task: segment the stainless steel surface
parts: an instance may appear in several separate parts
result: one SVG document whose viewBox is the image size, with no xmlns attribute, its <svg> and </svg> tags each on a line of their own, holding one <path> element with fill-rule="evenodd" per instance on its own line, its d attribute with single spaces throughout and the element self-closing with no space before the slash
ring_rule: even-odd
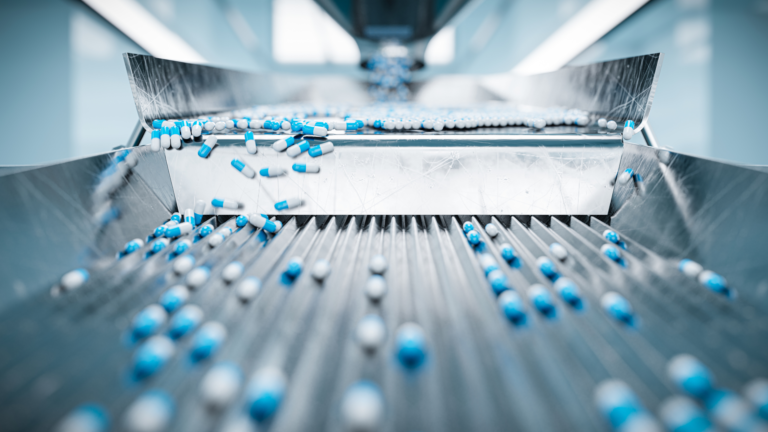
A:
<svg viewBox="0 0 768 432">
<path fill-rule="evenodd" d="M 694 354 L 713 371 L 719 388 L 740 389 L 748 379 L 768 373 L 765 330 L 744 315 L 750 306 L 743 298 L 729 303 L 678 273 L 674 261 L 660 257 L 621 232 L 628 245 L 626 269 L 600 255 L 602 225 L 593 219 L 590 226 L 575 218 L 455 217 L 451 216 L 307 217 L 284 218 L 285 226 L 277 236 L 266 236 L 249 226 L 237 231 L 215 250 L 201 240 L 187 252 L 212 269 L 210 281 L 191 292 L 190 303 L 202 307 L 206 320 L 216 320 L 227 326 L 229 338 L 211 361 L 195 363 L 188 360 L 189 337 L 177 341 L 177 354 L 151 379 L 135 383 L 127 375 L 135 345 L 125 339 L 133 316 L 182 279 L 171 271 L 168 250 L 145 260 L 134 254 L 107 269 L 93 271 L 92 280 L 77 291 L 53 299 L 42 292 L 0 317 L 0 340 L 13 350 L 0 350 L 0 416 L 6 431 L 49 431 L 68 412 L 84 402 L 101 404 L 119 429 L 127 406 L 143 391 L 158 388 L 171 394 L 176 407 L 170 431 L 220 430 L 245 415 L 245 387 L 224 411 L 204 410 L 198 391 L 202 375 L 217 361 L 230 361 L 242 367 L 246 379 L 265 364 L 283 369 L 288 379 L 287 392 L 269 431 L 341 430 L 340 399 L 347 387 L 359 379 L 371 380 L 381 387 L 385 402 L 384 431 L 437 430 L 609 431 L 591 399 L 596 384 L 611 377 L 627 382 L 652 414 L 663 399 L 678 393 L 664 372 L 667 360 L 682 352 Z M 500 264 L 499 244 L 510 241 L 523 262 L 519 269 L 502 266 L 512 286 L 527 302 L 528 320 L 526 327 L 511 326 L 500 312 L 476 255 L 462 234 L 461 223 L 469 219 L 478 227 L 493 221 L 502 232 L 493 240 L 480 231 L 489 251 Z M 557 240 L 570 254 L 558 269 L 581 287 L 586 307 L 578 312 L 560 301 L 550 282 L 536 270 L 535 258 L 550 255 L 548 245 Z M 419 371 L 401 369 L 394 357 L 396 328 L 409 320 L 424 327 L 428 359 Z M 257 276 L 264 282 L 260 293 L 250 304 L 238 301 L 234 287 L 221 281 L 222 268 L 234 259 L 246 264 L 245 276 Z M 367 313 L 380 314 L 388 333 L 383 347 L 366 355 L 354 340 L 355 325 Z M 379 304 L 369 302 L 361 289 L 370 273 L 367 267 L 371 255 L 382 253 L 388 261 L 388 293 Z M 599 306 L 599 297 L 609 289 L 621 293 L 633 304 L 640 324 L 630 329 L 612 320 Z M 535 312 L 525 293 L 530 284 L 543 283 L 554 299 L 558 318 L 549 320 Z M 280 276 L 289 259 L 302 256 L 306 269 L 294 283 L 287 286 Z M 333 271 L 323 284 L 308 275 L 313 262 L 321 257 L 329 260 Z M 144 217 L 156 225 L 165 218 Z M 221 223 L 234 228 L 233 219 Z"/>
<path fill-rule="evenodd" d="M 141 120 L 138 120 L 133 132 L 131 134 L 126 145 L 127 148 L 139 146 L 143 138 L 146 131 L 143 126 Z"/>
<path fill-rule="evenodd" d="M 649 123 L 646 120 L 645 126 L 642 130 L 642 133 L 645 140 L 648 146 L 655 147 L 659 147 L 659 146 L 656 140 L 655 136 L 652 131 Z"/>
<path fill-rule="evenodd" d="M 259 153 L 249 156 L 240 137 L 238 145 L 218 146 L 206 160 L 197 156 L 198 145 L 190 145 L 179 151 L 167 151 L 166 156 L 179 209 L 193 208 L 196 200 L 202 199 L 209 203 L 213 197 L 231 198 L 243 204 L 239 210 L 217 209 L 217 214 L 261 213 L 276 214 L 275 203 L 291 198 L 303 199 L 302 207 L 281 212 L 287 214 L 494 214 L 556 214 L 607 215 L 612 188 L 609 182 L 615 175 L 621 153 L 621 143 L 617 136 L 458 136 L 442 135 L 390 136 L 350 136 L 332 137 L 334 152 L 313 159 L 306 154 L 293 159 L 268 147 L 276 136 L 259 136 Z M 289 174 L 281 177 L 248 179 L 229 164 L 236 156 L 256 170 L 266 167 L 283 167 Z M 312 163 L 322 167 L 319 174 L 296 173 L 290 167 L 295 163 Z"/>
<path fill-rule="evenodd" d="M 157 220 L 166 218 L 176 207 L 164 154 L 152 152 L 147 146 L 128 150 L 120 150 L 82 159 L 31 169 L 0 177 L 0 200 L 3 204 L 0 220 L 4 232 L 0 236 L 0 272 L 4 280 L 0 294 L 0 309 L 6 309 L 42 290 L 46 291 L 66 272 L 75 268 L 93 265 L 103 259 L 111 260 L 118 249 L 131 239 L 144 236 Z M 116 155 L 127 151 L 137 156 L 138 164 L 129 172 L 114 171 Z M 115 181 L 116 190 L 107 196 L 102 193 L 105 183 Z M 102 217 L 109 219 L 112 209 L 119 213 L 116 219 L 101 223 Z"/>
<path fill-rule="evenodd" d="M 630 168 L 642 175 L 647 188 L 644 195 L 639 194 L 631 182 L 626 185 L 617 185 L 613 193 L 610 212 L 612 225 L 662 256 L 674 260 L 689 258 L 724 276 L 751 305 L 765 313 L 768 309 L 768 274 L 765 269 L 768 262 L 768 195 L 768 172 L 762 172 L 736 165 L 695 157 L 667 150 L 626 143 L 618 171 Z M 660 161 L 668 158 L 669 162 L 668 166 Z"/>
<path fill-rule="evenodd" d="M 633 120 L 636 124 L 635 130 L 640 131 L 644 126 L 650 111 L 658 82 L 663 58 L 663 54 L 650 54 L 581 66 L 567 67 L 551 73 L 528 76 L 519 76 L 510 74 L 496 75 L 481 79 L 485 84 L 485 88 L 509 100 L 525 104 L 542 107 L 556 106 L 581 109 L 592 113 L 591 120 L 595 121 L 600 117 L 614 120 L 621 125 L 626 120 Z"/>
</svg>

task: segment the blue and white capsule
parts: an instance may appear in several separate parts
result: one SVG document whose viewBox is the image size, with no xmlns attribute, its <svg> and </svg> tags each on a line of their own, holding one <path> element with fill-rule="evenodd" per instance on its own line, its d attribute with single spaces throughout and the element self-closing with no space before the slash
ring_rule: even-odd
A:
<svg viewBox="0 0 768 432">
<path fill-rule="evenodd" d="M 191 343 L 190 354 L 193 360 L 198 361 L 206 359 L 215 354 L 227 338 L 227 331 L 225 326 L 219 322 L 213 321 L 208 321 L 196 333 Z"/>
<path fill-rule="evenodd" d="M 183 275 L 190 271 L 194 267 L 195 263 L 195 259 L 192 255 L 188 254 L 180 257 L 174 260 L 172 268 L 175 273 L 179 275 Z"/>
<path fill-rule="evenodd" d="M 357 382 L 348 388 L 345 392 L 341 402 L 340 411 L 345 430 L 354 431 L 373 431 L 378 430 L 383 422 L 385 411 L 384 398 L 382 393 L 378 386 L 370 381 L 363 380 Z"/>
<path fill-rule="evenodd" d="M 239 283 L 236 292 L 237 297 L 243 302 L 247 302 L 253 299 L 257 295 L 261 288 L 261 281 L 256 277 L 248 277 Z"/>
<path fill-rule="evenodd" d="M 249 128 L 254 129 L 259 129 L 263 128 L 264 124 L 264 121 L 260 119 L 251 119 L 249 123 Z"/>
<path fill-rule="evenodd" d="M 165 392 L 158 390 L 151 390 L 144 393 L 133 402 L 127 409 L 123 418 L 123 430 L 127 432 L 158 432 L 167 430 L 175 414 L 175 405 L 172 398 Z"/>
<path fill-rule="evenodd" d="M 297 141 L 294 136 L 290 136 L 283 138 L 276 141 L 271 145 L 272 149 L 278 152 L 281 152 L 294 145 Z"/>
<path fill-rule="evenodd" d="M 332 142 L 326 142 L 316 146 L 310 148 L 308 154 L 313 158 L 317 157 L 333 152 L 334 146 Z"/>
<path fill-rule="evenodd" d="M 618 263 L 622 263 L 622 258 L 621 251 L 615 246 L 611 244 L 604 244 L 601 248 L 601 253 L 613 261 Z"/>
<path fill-rule="evenodd" d="M 524 302 L 518 293 L 512 290 L 506 290 L 499 295 L 497 302 L 500 308 L 509 321 L 516 325 L 523 324 L 526 320 L 526 310 Z"/>
<path fill-rule="evenodd" d="M 469 243 L 473 246 L 477 246 L 480 242 L 480 236 L 478 232 L 474 230 L 472 230 L 466 233 L 466 237 Z"/>
<path fill-rule="evenodd" d="M 185 235 L 192 231 L 193 227 L 191 223 L 183 222 L 177 225 L 166 229 L 164 235 L 168 238 L 173 238 Z"/>
<path fill-rule="evenodd" d="M 426 340 L 425 335 L 421 327 L 417 324 L 410 322 L 401 325 L 398 329 L 396 335 L 396 357 L 405 368 L 412 369 L 416 369 L 424 363 L 427 354 L 426 347 Z"/>
<path fill-rule="evenodd" d="M 485 225 L 485 230 L 489 237 L 494 238 L 499 234 L 499 230 L 498 229 L 494 224 L 490 223 L 489 223 Z"/>
<path fill-rule="evenodd" d="M 156 333 L 159 328 L 167 321 L 168 315 L 165 309 L 161 306 L 157 304 L 151 304 L 139 312 L 132 321 L 131 328 L 132 336 L 136 339 L 142 339 Z"/>
<path fill-rule="evenodd" d="M 729 390 L 715 390 L 709 394 L 704 402 L 709 413 L 712 418 L 727 431 L 763 431 L 768 430 L 768 425 L 757 416 L 752 406 L 743 398 L 739 395 Z"/>
<path fill-rule="evenodd" d="M 652 417 L 648 414 L 631 388 L 621 380 L 607 380 L 602 382 L 595 388 L 594 395 L 595 405 L 615 431 L 635 431 L 660 432 L 661 428 Z"/>
<path fill-rule="evenodd" d="M 464 223 L 462 227 L 465 234 L 473 230 L 474 230 L 474 225 L 470 222 L 468 221 Z"/>
<path fill-rule="evenodd" d="M 553 281 L 557 280 L 559 278 L 559 274 L 557 268 L 553 262 L 549 258 L 542 256 L 537 259 L 536 263 L 541 273 L 549 279 Z"/>
<path fill-rule="evenodd" d="M 703 270 L 698 276 L 699 283 L 705 287 L 716 293 L 730 297 L 735 297 L 735 291 L 729 289 L 726 279 L 718 274 L 710 270 Z"/>
<path fill-rule="evenodd" d="M 513 248 L 510 243 L 505 243 L 500 246 L 500 253 L 502 258 L 509 263 L 511 263 L 517 260 L 517 257 Z"/>
<path fill-rule="evenodd" d="M 301 273 L 303 269 L 303 260 L 299 257 L 293 257 L 288 263 L 284 272 L 285 276 L 292 280 L 296 279 Z"/>
<path fill-rule="evenodd" d="M 199 120 L 195 120 L 197 121 L 194 121 L 191 127 L 191 133 L 193 138 L 198 138 L 202 135 L 203 125 Z"/>
<path fill-rule="evenodd" d="M 244 265 L 238 261 L 234 261 L 225 266 L 222 272 L 222 280 L 226 283 L 230 283 L 240 278 L 244 272 Z"/>
<path fill-rule="evenodd" d="M 185 120 L 179 128 L 181 137 L 181 138 L 185 140 L 190 140 L 192 137 L 192 133 L 190 124 L 186 121 Z"/>
<path fill-rule="evenodd" d="M 178 212 L 174 212 L 169 220 L 177 223 L 181 222 L 181 214 Z"/>
<path fill-rule="evenodd" d="M 622 136 L 624 140 L 629 140 L 634 136 L 635 132 L 634 127 L 635 129 L 635 124 L 633 120 L 628 120 L 624 122 L 624 127 Z"/>
<path fill-rule="evenodd" d="M 153 130 L 151 133 L 151 138 L 150 147 L 152 151 L 159 151 L 161 148 L 161 131 L 159 130 Z"/>
<path fill-rule="evenodd" d="M 673 396 L 664 401 L 659 409 L 659 417 L 669 431 L 674 432 L 708 432 L 714 430 L 705 412 L 692 400 L 686 397 L 680 396 Z"/>
<path fill-rule="evenodd" d="M 295 172 L 308 173 L 317 173 L 321 170 L 319 165 L 311 164 L 294 164 L 293 163 L 292 168 Z"/>
<path fill-rule="evenodd" d="M 260 175 L 264 177 L 278 177 L 286 174 L 286 170 L 280 167 L 265 167 L 267 168 L 262 168 L 259 172 Z"/>
<path fill-rule="evenodd" d="M 151 337 L 139 347 L 134 355 L 132 363 L 132 369 L 134 376 L 138 379 L 146 378 L 154 374 L 164 366 L 167 362 L 175 353 L 175 347 L 173 342 L 168 337 L 161 335 L 157 335 Z"/>
<path fill-rule="evenodd" d="M 234 120 L 234 126 L 238 129 L 247 129 L 249 125 L 249 123 L 247 119 L 243 118 L 239 119 Z"/>
<path fill-rule="evenodd" d="M 180 241 L 174 245 L 174 254 L 179 255 L 180 255 L 187 251 L 191 246 L 191 241 L 187 239 Z"/>
<path fill-rule="evenodd" d="M 255 177 L 256 173 L 253 169 L 239 158 L 235 158 L 231 161 L 231 165 L 240 172 L 246 177 L 251 179 Z"/>
<path fill-rule="evenodd" d="M 193 211 L 194 211 L 194 217 L 195 225 L 198 226 L 201 224 L 204 214 L 205 209 L 205 205 L 206 205 L 204 200 L 196 200 L 195 203 Z"/>
<path fill-rule="evenodd" d="M 177 126 L 173 126 L 170 130 L 170 134 L 171 134 L 170 138 L 171 146 L 175 149 L 180 149 L 181 147 L 181 136 L 179 128 Z"/>
<path fill-rule="evenodd" d="M 194 289 L 199 287 L 203 285 L 210 277 L 210 268 L 203 266 L 194 269 L 187 274 L 185 281 L 187 285 L 190 289 Z"/>
<path fill-rule="evenodd" d="M 249 222 L 253 225 L 258 228 L 262 228 L 263 230 L 268 232 L 273 233 L 277 231 L 277 227 L 275 223 L 263 215 L 256 213 L 252 213 L 249 217 Z"/>
<path fill-rule="evenodd" d="M 563 300 L 565 302 L 576 309 L 581 309 L 583 305 L 581 293 L 577 285 L 571 280 L 561 276 L 554 284 L 554 288 Z"/>
<path fill-rule="evenodd" d="M 302 133 L 306 135 L 318 136 L 322 137 L 327 136 L 328 132 L 328 128 L 322 126 L 304 125 L 302 128 Z"/>
<path fill-rule="evenodd" d="M 170 244 L 170 240 L 167 238 L 159 238 L 157 239 L 151 243 L 150 254 L 155 254 L 161 251 Z"/>
<path fill-rule="evenodd" d="M 164 308 L 167 313 L 172 314 L 188 301 L 190 294 L 189 290 L 183 285 L 175 285 L 169 289 L 160 297 L 159 304 Z"/>
<path fill-rule="evenodd" d="M 543 315 L 549 318 L 555 317 L 556 309 L 551 296 L 544 286 L 540 284 L 535 284 L 528 288 L 528 296 L 534 307 Z"/>
<path fill-rule="evenodd" d="M 197 224 L 195 215 L 193 209 L 186 209 L 184 215 L 184 222 L 190 223 L 193 227 L 194 228 Z"/>
<path fill-rule="evenodd" d="M 744 388 L 743 393 L 747 399 L 757 410 L 759 416 L 765 420 L 768 420 L 768 380 L 762 378 L 752 379 Z"/>
<path fill-rule="evenodd" d="M 305 140 L 301 140 L 301 141 L 292 146 L 288 148 L 286 154 L 291 157 L 294 158 L 298 156 L 302 153 L 310 149 L 309 143 Z"/>
<path fill-rule="evenodd" d="M 166 121 L 163 119 L 155 119 L 157 120 L 153 120 L 152 125 L 153 129 L 161 129 L 163 124 Z"/>
<path fill-rule="evenodd" d="M 263 422 L 273 417 L 279 408 L 284 397 L 287 386 L 287 379 L 281 370 L 273 367 L 265 367 L 257 371 L 251 379 L 248 387 L 246 401 L 246 408 L 251 418 L 258 422 Z"/>
<path fill-rule="evenodd" d="M 668 362 L 666 370 L 669 378 L 680 390 L 687 394 L 696 398 L 703 399 L 714 389 L 714 379 L 710 370 L 694 356 L 687 354 L 681 354 L 674 357 Z"/>
<path fill-rule="evenodd" d="M 109 430 L 110 420 L 109 416 L 103 407 L 93 404 L 83 404 L 68 414 L 56 425 L 55 432 L 106 432 Z"/>
<path fill-rule="evenodd" d="M 566 250 L 564 246 L 554 241 L 549 247 L 550 251 L 558 260 L 563 261 L 567 258 L 568 254 L 567 248 Z"/>
<path fill-rule="evenodd" d="M 211 225 L 206 225 L 202 227 L 201 227 L 198 234 L 202 238 L 206 237 L 212 233 L 214 229 Z"/>
<path fill-rule="evenodd" d="M 171 147 L 170 127 L 162 127 L 161 130 L 160 143 L 163 148 L 168 149 Z"/>
<path fill-rule="evenodd" d="M 221 410 L 232 402 L 237 396 L 243 381 L 243 374 L 240 368 L 235 364 L 231 362 L 220 362 L 212 367 L 202 379 L 199 390 L 202 399 L 205 405 L 216 410 Z"/>
<path fill-rule="evenodd" d="M 182 307 L 172 318 L 169 324 L 168 332 L 168 336 L 174 339 L 179 339 L 187 335 L 199 326 L 204 317 L 203 309 L 196 305 L 190 304 Z"/>
<path fill-rule="evenodd" d="M 244 136 L 245 142 L 246 151 L 250 154 L 256 154 L 257 152 L 257 148 L 254 137 L 253 132 L 250 131 L 246 131 Z"/>
<path fill-rule="evenodd" d="M 634 176 L 634 172 L 632 168 L 627 168 L 620 174 L 619 175 L 617 179 L 620 184 L 625 184 L 629 182 L 633 177 Z"/>
<path fill-rule="evenodd" d="M 223 208 L 236 210 L 240 207 L 240 203 L 232 199 L 222 198 L 217 197 L 212 199 L 211 203 L 213 207 L 219 208 Z"/>
<path fill-rule="evenodd" d="M 620 241 L 620 235 L 616 232 L 612 230 L 608 229 L 605 229 L 602 234 L 605 239 L 617 245 Z"/>
<path fill-rule="evenodd" d="M 241 228 L 247 225 L 248 223 L 248 216 L 243 214 L 240 215 L 236 217 L 236 226 Z"/>
<path fill-rule="evenodd" d="M 144 242 L 140 239 L 136 238 L 126 243 L 125 247 L 124 245 L 123 253 L 127 255 L 132 253 L 138 250 L 144 246 Z"/>
<path fill-rule="evenodd" d="M 509 289 L 509 287 L 506 275 L 501 271 L 501 270 L 497 269 L 490 272 L 487 276 L 487 278 L 495 294 L 498 295 L 505 291 Z"/>
<path fill-rule="evenodd" d="M 478 261 L 486 276 L 495 270 L 499 270 L 499 266 L 497 262 L 493 257 L 493 256 L 487 253 L 483 253 L 478 256 Z"/>
<path fill-rule="evenodd" d="M 208 135 L 205 140 L 198 152 L 198 156 L 202 158 L 207 158 L 213 149 L 217 144 L 217 137 L 214 135 Z"/>
<path fill-rule="evenodd" d="M 299 198 L 294 197 L 277 203 L 274 205 L 275 209 L 279 211 L 291 209 L 299 207 L 303 204 L 303 201 Z"/>
<path fill-rule="evenodd" d="M 626 324 L 630 325 L 634 324 L 634 316 L 635 314 L 632 306 L 626 298 L 619 294 L 611 291 L 604 294 L 601 298 L 600 303 L 603 309 L 611 316 L 615 319 Z"/>
</svg>

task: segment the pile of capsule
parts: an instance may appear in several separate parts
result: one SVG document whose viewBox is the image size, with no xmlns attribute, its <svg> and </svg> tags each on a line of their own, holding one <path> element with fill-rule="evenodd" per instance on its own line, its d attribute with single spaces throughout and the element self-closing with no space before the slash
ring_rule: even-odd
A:
<svg viewBox="0 0 768 432">
<path fill-rule="evenodd" d="M 707 367 L 691 354 L 681 354 L 672 358 L 667 364 L 666 369 L 667 377 L 682 394 L 669 397 L 663 401 L 658 410 L 658 415 L 667 430 L 672 431 L 700 432 L 721 430 L 732 431 L 768 431 L 768 380 L 761 378 L 755 379 L 746 384 L 741 395 L 730 390 L 715 387 L 714 376 Z M 654 416 L 645 408 L 629 385 L 619 380 L 606 380 L 595 387 L 594 400 L 598 409 L 615 431 L 626 431 L 661 432 L 663 429 Z"/>
</svg>

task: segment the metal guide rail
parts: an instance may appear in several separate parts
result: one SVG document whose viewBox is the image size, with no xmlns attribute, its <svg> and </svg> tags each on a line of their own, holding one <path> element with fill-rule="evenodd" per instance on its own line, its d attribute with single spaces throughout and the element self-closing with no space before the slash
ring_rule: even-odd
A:
<svg viewBox="0 0 768 432">
<path fill-rule="evenodd" d="M 348 388 L 363 379 L 379 388 L 383 409 L 368 430 L 473 430 L 588 431 L 609 430 L 619 421 L 592 401 L 596 386 L 610 379 L 622 380 L 635 393 L 640 412 L 656 418 L 666 398 L 684 393 L 687 387 L 668 375 L 669 360 L 683 352 L 697 357 L 715 376 L 717 388 L 739 392 L 751 378 L 768 374 L 765 328 L 758 326 L 743 299 L 730 300 L 703 287 L 677 270 L 677 262 L 661 257 L 622 234 L 621 260 L 611 260 L 600 250 L 611 244 L 602 234 L 610 227 L 596 218 L 557 217 L 361 216 L 285 216 L 283 229 L 273 236 L 248 224 L 238 229 L 235 218 L 217 217 L 215 234 L 230 227 L 234 232 L 215 248 L 199 235 L 202 225 L 153 255 L 149 245 L 92 272 L 89 280 L 76 291 L 36 295 L 0 316 L 4 350 L 0 351 L 0 417 L 5 431 L 52 430 L 82 404 L 94 404 L 109 420 L 110 430 L 136 430 L 136 399 L 149 390 L 160 390 L 174 406 L 162 428 L 175 431 L 238 430 L 346 430 L 355 417 L 344 407 Z M 148 374 L 136 374 L 137 355 L 149 338 L 171 333 L 176 309 L 159 327 L 135 338 L 136 316 L 178 283 L 190 287 L 187 305 L 197 305 L 205 315 L 197 325 L 218 321 L 227 333 L 206 357 L 193 356 L 198 339 L 195 328 L 173 340 L 173 351 Z M 223 361 L 234 363 L 244 376 L 228 401 L 217 409 L 207 409 L 200 388 L 208 370 Z M 267 367 L 280 369 L 287 383 L 272 414 L 260 417 L 253 412 L 251 376 Z M 524 319 L 509 320 L 486 276 L 487 254 L 494 258 L 509 290 L 522 298 Z M 423 362 L 417 365 L 402 363 L 399 327 L 414 322 L 424 331 Z M 386 296 L 373 302 L 364 294 L 371 258 L 380 254 L 386 259 Z M 384 341 L 373 349 L 361 349 L 357 326 L 366 314 L 380 315 L 386 328 Z M 541 271 L 541 256 L 553 263 L 558 275 L 578 285 L 578 303 L 558 292 L 556 279 Z M 196 267 L 209 268 L 209 278 L 191 283 L 190 274 L 196 270 L 177 271 L 175 264 L 187 255 L 195 258 Z M 238 291 L 243 280 L 255 276 L 262 282 L 257 294 L 244 300 Z M 609 291 L 628 301 L 632 308 L 623 316 L 604 302 Z M 331 273 L 320 282 L 310 274 L 313 264 L 321 258 L 329 261 Z M 228 284 L 223 277 L 232 261 L 243 263 L 243 272 Z M 285 277 L 288 264 L 299 256 L 305 265 L 297 277 Z M 194 241 L 184 253 L 174 257 L 174 245 L 185 240 Z M 702 417 L 717 423 L 723 415 L 714 406 Z M 476 243 L 461 227 L 464 222 L 472 223 L 478 236 Z M 499 230 L 493 238 L 482 227 L 490 222 Z M 505 242 L 514 249 L 514 260 L 503 254 Z M 541 283 L 546 303 L 531 288 Z M 749 410 L 749 419 L 761 426 L 756 414 Z M 567 253 L 555 250 L 550 244 L 559 243 Z"/>
</svg>

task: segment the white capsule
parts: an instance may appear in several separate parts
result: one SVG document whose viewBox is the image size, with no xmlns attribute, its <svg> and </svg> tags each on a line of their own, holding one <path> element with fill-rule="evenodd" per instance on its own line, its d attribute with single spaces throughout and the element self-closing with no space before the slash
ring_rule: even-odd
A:
<svg viewBox="0 0 768 432">
<path fill-rule="evenodd" d="M 330 274 L 331 270 L 330 264 L 327 260 L 321 259 L 316 261 L 311 271 L 312 277 L 319 281 L 323 281 Z"/>
<path fill-rule="evenodd" d="M 597 123 L 599 128 L 606 128 L 607 124 L 607 120 L 604 118 L 600 118 Z"/>
<path fill-rule="evenodd" d="M 174 405 L 172 399 L 165 393 L 157 390 L 153 390 L 143 394 L 128 407 L 124 416 L 124 426 L 126 431 L 133 432 L 159 432 L 167 429 L 173 417 L 174 411 Z"/>
<path fill-rule="evenodd" d="M 679 270 L 689 277 L 693 278 L 697 278 L 704 270 L 702 266 L 696 262 L 688 259 L 684 259 L 680 261 L 678 266 Z"/>
<path fill-rule="evenodd" d="M 247 119 L 238 119 L 235 124 L 235 126 L 239 129 L 247 129 L 249 124 Z"/>
<path fill-rule="evenodd" d="M 558 259 L 562 261 L 566 259 L 568 255 L 568 253 L 566 249 L 560 244 L 555 242 L 550 245 L 550 252 Z"/>
<path fill-rule="evenodd" d="M 238 393 L 243 381 L 243 375 L 239 367 L 233 363 L 227 362 L 222 362 L 212 367 L 203 378 L 200 385 L 200 395 L 206 405 L 214 409 L 221 409 L 225 407 L 234 400 Z"/>
<path fill-rule="evenodd" d="M 213 131 L 215 127 L 215 122 L 213 121 L 206 121 L 204 124 L 204 129 L 209 132 Z"/>
<path fill-rule="evenodd" d="M 83 269 L 76 269 L 65 274 L 61 279 L 60 283 L 61 287 L 65 290 L 73 290 L 78 288 L 82 286 L 89 278 L 89 274 L 87 270 Z"/>
<path fill-rule="evenodd" d="M 236 292 L 238 298 L 243 302 L 247 302 L 253 299 L 259 292 L 261 287 L 261 283 L 259 279 L 255 277 L 248 277 L 239 283 Z"/>
<path fill-rule="evenodd" d="M 369 265 L 369 269 L 372 273 L 377 274 L 382 274 L 386 271 L 388 266 L 386 259 L 383 255 L 376 255 L 371 258 Z"/>
<path fill-rule="evenodd" d="M 498 229 L 494 224 L 490 223 L 485 226 L 485 230 L 488 235 L 492 238 L 494 238 L 499 234 L 499 230 Z"/>
<path fill-rule="evenodd" d="M 192 136 L 196 138 L 201 136 L 203 127 L 202 124 L 196 121 L 197 122 L 194 122 L 191 128 L 191 132 Z"/>
<path fill-rule="evenodd" d="M 252 129 L 260 129 L 263 127 L 264 121 L 259 119 L 252 119 L 249 124 L 249 127 Z"/>
<path fill-rule="evenodd" d="M 210 275 L 210 270 L 206 267 L 199 267 L 194 269 L 187 274 L 186 280 L 186 284 L 192 289 L 198 288 L 205 283 L 209 279 Z"/>
<path fill-rule="evenodd" d="M 165 149 L 170 149 L 171 147 L 171 138 L 169 133 L 162 133 L 160 137 L 160 142 L 161 146 Z"/>
<path fill-rule="evenodd" d="M 614 121 L 612 120 L 607 122 L 606 126 L 608 130 L 616 130 L 617 127 L 617 123 Z"/>
<path fill-rule="evenodd" d="M 222 272 L 222 278 L 226 283 L 230 283 L 235 280 L 239 278 L 244 273 L 244 268 L 243 264 L 237 261 L 233 261 L 224 268 Z"/>
<path fill-rule="evenodd" d="M 195 264 L 195 260 L 193 256 L 189 255 L 185 255 L 180 257 L 174 261 L 173 265 L 173 269 L 176 274 L 182 275 L 190 271 Z"/>
<path fill-rule="evenodd" d="M 436 131 L 442 131 L 445 125 L 443 121 L 439 120 L 435 120 L 433 123 L 433 129 Z"/>
<path fill-rule="evenodd" d="M 544 119 L 538 118 L 533 120 L 533 127 L 537 129 L 542 129 L 546 126 L 546 122 Z"/>
<path fill-rule="evenodd" d="M 227 126 L 226 122 L 222 120 L 215 122 L 215 130 L 218 131 L 223 131 Z"/>
<path fill-rule="evenodd" d="M 344 394 L 341 404 L 341 414 L 347 430 L 359 432 L 365 432 L 378 430 L 383 420 L 384 414 L 384 399 L 381 392 L 376 385 L 368 381 L 361 381 L 351 386 Z"/>
<path fill-rule="evenodd" d="M 370 300 L 375 302 L 383 298 L 387 291 L 387 287 L 386 280 L 382 276 L 378 275 L 371 275 L 368 280 L 366 284 L 365 290 L 366 294 Z"/>
<path fill-rule="evenodd" d="M 358 342 L 363 349 L 370 351 L 372 351 L 382 345 L 386 335 L 386 328 L 383 320 L 376 314 L 365 315 L 358 324 L 355 331 L 355 335 Z"/>
<path fill-rule="evenodd" d="M 211 235 L 208 240 L 208 244 L 212 247 L 216 247 L 218 246 L 225 240 L 226 236 L 221 233 L 216 233 L 212 235 Z"/>
</svg>

